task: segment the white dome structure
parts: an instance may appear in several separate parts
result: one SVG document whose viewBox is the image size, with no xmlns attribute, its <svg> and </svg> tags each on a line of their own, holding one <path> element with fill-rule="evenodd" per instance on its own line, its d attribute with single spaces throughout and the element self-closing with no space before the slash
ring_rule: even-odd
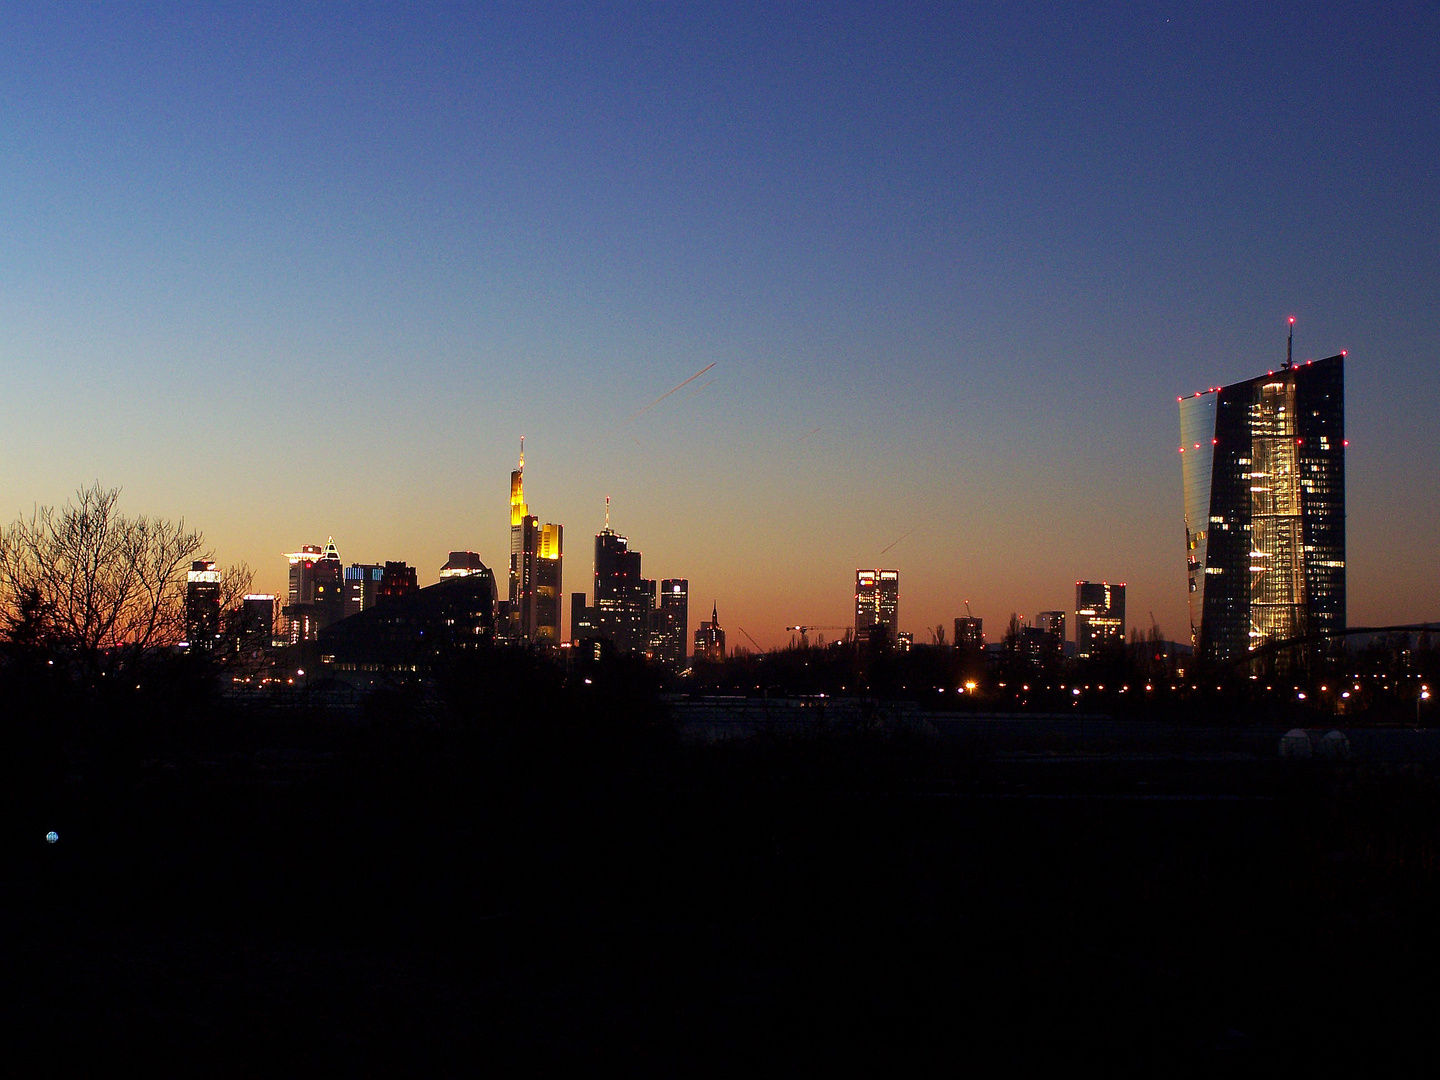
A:
<svg viewBox="0 0 1440 1080">
<path fill-rule="evenodd" d="M 1289 730 L 1281 739 L 1279 746 L 1279 753 L 1282 758 L 1289 760 L 1307 760 L 1312 757 L 1313 749 L 1309 735 L 1302 727 Z"/>
</svg>

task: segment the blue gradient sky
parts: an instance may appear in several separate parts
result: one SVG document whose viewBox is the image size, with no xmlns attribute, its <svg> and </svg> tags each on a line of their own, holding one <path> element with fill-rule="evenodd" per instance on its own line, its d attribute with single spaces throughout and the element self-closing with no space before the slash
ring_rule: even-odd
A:
<svg viewBox="0 0 1440 1080">
<path fill-rule="evenodd" d="M 1440 501 L 1440 7 L 1303 5 L 958 5 L 291 5 L 6 4 L 0 28 L 0 516 L 11 518 L 94 479 L 123 487 L 128 509 L 183 517 L 204 529 L 222 561 L 248 560 L 264 588 L 283 588 L 283 551 L 333 535 L 346 562 L 406 558 L 432 581 L 449 548 L 472 547 L 500 571 L 507 552 L 508 473 L 524 433 L 531 511 L 566 526 L 566 591 L 587 586 L 606 493 L 651 576 L 689 576 L 694 606 L 772 645 L 789 622 L 848 623 L 856 566 L 900 568 L 902 630 L 948 623 L 969 599 L 993 637 L 1010 613 L 1071 606 L 1077 577 L 1129 581 L 1131 621 L 1183 638 L 1186 626 L 1176 395 L 1254 375 L 1283 359 L 1285 316 L 1295 313 L 1300 358 L 1347 350 L 1351 623 L 1440 617 L 1434 558 Z M 635 410 L 712 361 L 714 382 L 625 422 Z"/>
</svg>

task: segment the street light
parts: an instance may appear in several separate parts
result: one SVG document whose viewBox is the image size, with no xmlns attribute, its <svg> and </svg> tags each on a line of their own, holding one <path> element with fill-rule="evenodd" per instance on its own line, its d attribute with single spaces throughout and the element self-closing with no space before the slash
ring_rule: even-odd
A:
<svg viewBox="0 0 1440 1080">
<path fill-rule="evenodd" d="M 1430 692 L 1423 688 L 1416 700 L 1416 729 L 1420 727 L 1420 721 L 1421 703 L 1431 697 Z"/>
</svg>

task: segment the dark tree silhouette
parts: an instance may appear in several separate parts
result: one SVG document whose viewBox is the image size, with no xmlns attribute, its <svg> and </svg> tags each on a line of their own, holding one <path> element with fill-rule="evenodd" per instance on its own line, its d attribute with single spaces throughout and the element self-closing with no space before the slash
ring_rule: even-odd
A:
<svg viewBox="0 0 1440 1080">
<path fill-rule="evenodd" d="M 97 484 L 78 490 L 74 499 L 61 507 L 42 507 L 0 531 L 0 622 L 12 643 L 44 648 L 95 674 L 156 649 L 176 643 L 183 637 L 185 573 L 192 560 L 202 557 L 203 535 L 178 522 L 146 516 L 128 517 L 118 510 L 119 489 L 106 489 Z"/>
</svg>

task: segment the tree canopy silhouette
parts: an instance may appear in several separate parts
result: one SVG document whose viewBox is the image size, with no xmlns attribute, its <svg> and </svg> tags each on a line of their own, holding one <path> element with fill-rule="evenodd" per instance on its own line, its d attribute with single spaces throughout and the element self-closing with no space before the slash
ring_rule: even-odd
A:
<svg viewBox="0 0 1440 1080">
<path fill-rule="evenodd" d="M 0 627 L 11 644 L 47 650 L 95 673 L 122 664 L 153 650 L 178 643 L 183 637 L 186 572 L 193 560 L 204 557 L 202 533 L 188 529 L 184 522 L 146 516 L 127 516 L 118 509 L 119 489 L 105 489 L 98 483 L 80 489 L 63 507 L 42 507 L 0 531 Z"/>
</svg>

